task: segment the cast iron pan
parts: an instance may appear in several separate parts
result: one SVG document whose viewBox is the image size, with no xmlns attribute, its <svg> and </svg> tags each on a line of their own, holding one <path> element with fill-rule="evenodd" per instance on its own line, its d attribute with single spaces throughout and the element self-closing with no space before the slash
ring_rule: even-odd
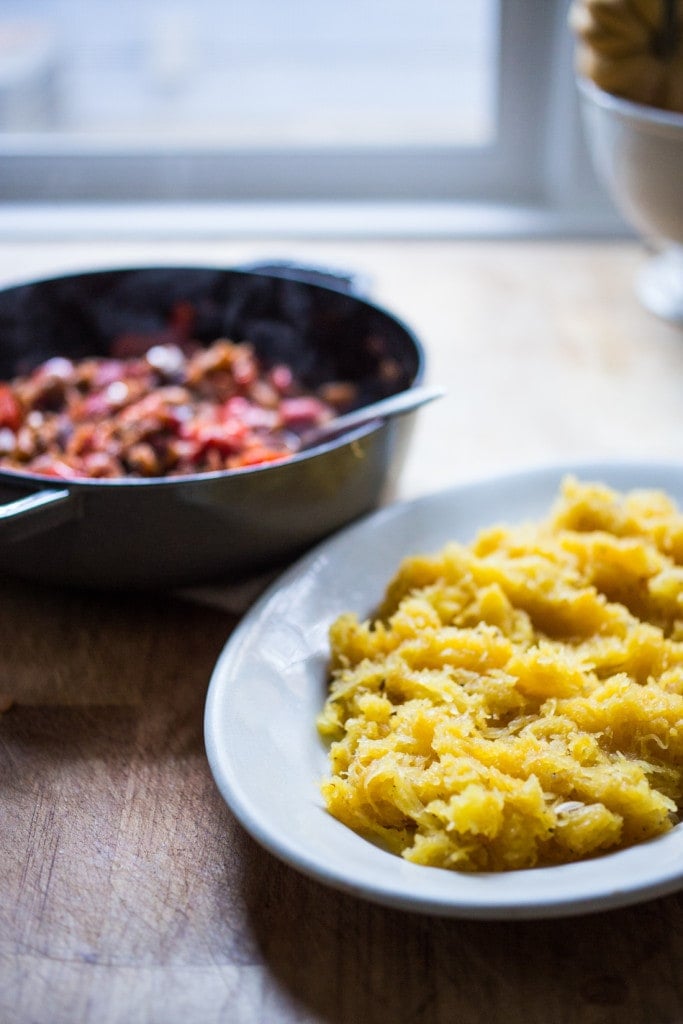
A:
<svg viewBox="0 0 683 1024">
<path fill-rule="evenodd" d="M 29 473 L 0 472 L 0 572 L 53 583 L 104 588 L 166 587 L 237 578 L 282 563 L 378 504 L 389 474 L 395 470 L 403 421 L 370 425 L 279 464 L 175 478 L 59 481 Z M 0 379 L 10 379 L 52 356 L 80 357 L 107 354 L 125 338 L 149 338 L 151 343 L 172 338 L 179 308 L 193 309 L 195 337 L 207 344 L 219 337 L 251 341 L 265 363 L 286 361 L 307 385 L 340 378 L 357 382 L 361 405 L 419 383 L 425 358 L 417 337 L 392 314 L 353 294 L 353 280 L 279 266 L 255 269 L 156 267 L 97 271 L 32 282 L 0 291 Z"/>
</svg>

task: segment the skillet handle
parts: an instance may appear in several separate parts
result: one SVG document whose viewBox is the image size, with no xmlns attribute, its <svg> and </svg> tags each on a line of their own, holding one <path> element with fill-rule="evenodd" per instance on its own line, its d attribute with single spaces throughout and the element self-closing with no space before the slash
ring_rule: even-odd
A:
<svg viewBox="0 0 683 1024">
<path fill-rule="evenodd" d="M 79 504 L 74 493 L 65 489 L 44 489 L 0 505 L 0 543 L 15 542 L 33 534 L 46 531 L 77 517 Z"/>
<path fill-rule="evenodd" d="M 360 299 L 369 298 L 371 290 L 369 279 L 356 272 L 320 266 L 304 266 L 293 261 L 281 260 L 257 261 L 247 264 L 240 264 L 232 269 L 243 272 L 261 274 L 328 287 Z"/>
</svg>

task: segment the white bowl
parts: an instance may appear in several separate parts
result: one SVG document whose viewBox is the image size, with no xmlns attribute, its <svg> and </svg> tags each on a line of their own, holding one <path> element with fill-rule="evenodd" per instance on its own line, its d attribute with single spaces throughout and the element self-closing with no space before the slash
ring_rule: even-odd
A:
<svg viewBox="0 0 683 1024">
<path fill-rule="evenodd" d="M 578 78 L 578 83 L 587 138 L 596 170 L 623 216 L 658 253 L 645 264 L 638 278 L 637 289 L 641 300 L 648 309 L 665 318 L 683 323 L 683 114 L 643 105 L 612 95 L 585 79 Z"/>
</svg>

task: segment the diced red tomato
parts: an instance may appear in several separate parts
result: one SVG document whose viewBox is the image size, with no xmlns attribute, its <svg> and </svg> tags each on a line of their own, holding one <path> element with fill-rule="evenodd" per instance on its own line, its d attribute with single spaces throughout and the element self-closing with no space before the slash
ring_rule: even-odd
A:
<svg viewBox="0 0 683 1024">
<path fill-rule="evenodd" d="M 284 450 L 280 450 L 270 449 L 266 447 L 255 446 L 252 448 L 248 449 L 241 454 L 238 460 L 237 465 L 246 467 L 266 463 L 281 461 L 289 457 L 291 453 Z"/>
<path fill-rule="evenodd" d="M 258 374 L 257 367 L 253 358 L 242 358 L 235 361 L 232 367 L 232 375 L 235 382 L 239 387 L 246 388 L 253 384 L 257 378 Z"/>
<path fill-rule="evenodd" d="M 329 412 L 320 400 L 310 395 L 290 398 L 284 398 L 280 405 L 281 420 L 284 426 L 294 429 L 300 429 L 315 425 L 320 422 Z"/>
<path fill-rule="evenodd" d="M 235 417 L 243 419 L 247 416 L 248 412 L 252 405 L 246 397 L 239 395 L 234 395 L 225 401 L 222 406 L 218 411 L 218 415 L 222 418 L 230 418 Z"/>
<path fill-rule="evenodd" d="M 293 382 L 293 374 L 289 366 L 282 364 L 278 364 L 272 368 L 269 375 L 272 384 L 282 395 L 291 389 Z"/>
<path fill-rule="evenodd" d="M 98 362 L 94 371 L 93 378 L 94 385 L 99 388 L 103 388 L 117 381 L 122 381 L 127 371 L 125 362 L 121 360 L 107 359 Z"/>
<path fill-rule="evenodd" d="M 21 424 L 23 418 L 21 405 L 10 385 L 2 383 L 0 383 L 0 427 L 7 427 L 14 431 L 18 429 Z"/>
<path fill-rule="evenodd" d="M 219 422 L 192 423 L 182 425 L 180 433 L 183 438 L 193 440 L 199 444 L 200 449 L 215 448 L 226 455 L 240 450 L 248 433 L 247 425 L 233 417 Z"/>
<path fill-rule="evenodd" d="M 84 397 L 81 402 L 72 406 L 73 414 L 72 418 L 77 422 L 85 420 L 100 419 L 109 415 L 112 411 L 113 406 L 107 396 L 106 391 L 102 391 Z"/>
<path fill-rule="evenodd" d="M 44 455 L 38 457 L 26 468 L 41 475 L 63 479 L 78 478 L 87 476 L 88 474 L 62 460 L 54 458 L 53 456 Z"/>
</svg>

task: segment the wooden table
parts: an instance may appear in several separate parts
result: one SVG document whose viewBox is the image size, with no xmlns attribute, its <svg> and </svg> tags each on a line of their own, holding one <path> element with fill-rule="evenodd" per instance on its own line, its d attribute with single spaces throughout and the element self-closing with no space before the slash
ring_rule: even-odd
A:
<svg viewBox="0 0 683 1024">
<path fill-rule="evenodd" d="M 448 920 L 383 909 L 327 889 L 279 863 L 246 836 L 216 792 L 203 750 L 202 713 L 210 672 L 239 615 L 168 596 L 69 593 L 4 579 L 0 583 L 0 690 L 13 704 L 0 718 L 0 823 L 0 1023 L 5 1024 L 251 1022 L 392 1022 L 544 1024 L 672 1024 L 683 1020 L 683 899 L 675 895 L 623 910 L 557 921 L 491 922 Z M 0 245 L 0 279 L 79 267 L 156 261 L 226 263 L 282 255 L 356 269 L 369 277 L 375 297 L 409 321 L 425 341 L 431 379 L 447 385 L 450 397 L 422 411 L 395 498 L 412 496 L 506 469 L 578 458 L 679 458 L 683 424 L 683 332 L 656 320 L 637 305 L 631 281 L 644 255 L 636 245 L 544 242 L 337 243 L 265 241 L 220 244 Z"/>
</svg>

